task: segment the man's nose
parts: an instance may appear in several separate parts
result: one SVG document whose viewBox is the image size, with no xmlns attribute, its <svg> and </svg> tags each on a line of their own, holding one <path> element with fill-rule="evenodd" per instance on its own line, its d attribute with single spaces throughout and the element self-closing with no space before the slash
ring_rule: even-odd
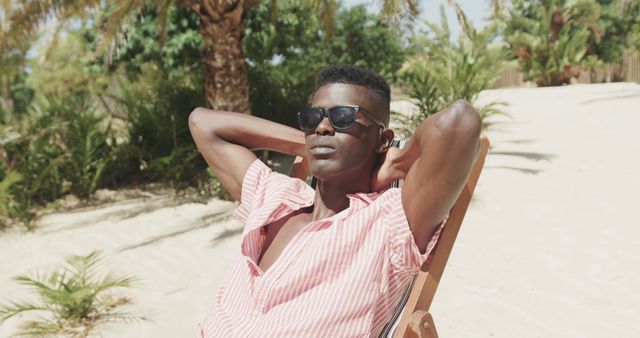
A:
<svg viewBox="0 0 640 338">
<path fill-rule="evenodd" d="M 328 117 L 323 117 L 323 118 L 316 128 L 316 134 L 321 135 L 333 135 L 335 132 L 335 130 L 331 124 Z"/>
</svg>

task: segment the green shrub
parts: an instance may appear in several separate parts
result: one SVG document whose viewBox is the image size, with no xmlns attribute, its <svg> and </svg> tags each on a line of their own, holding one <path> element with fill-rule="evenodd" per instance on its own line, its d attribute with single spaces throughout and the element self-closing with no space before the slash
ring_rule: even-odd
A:
<svg viewBox="0 0 640 338">
<path fill-rule="evenodd" d="M 117 160 L 110 170 L 116 181 L 123 183 L 134 181 L 140 182 L 162 180 L 187 183 L 192 182 L 198 174 L 203 175 L 206 166 L 193 142 L 187 126 L 188 116 L 193 109 L 203 103 L 201 90 L 191 89 L 187 87 L 173 87 L 168 83 L 161 83 L 150 88 L 136 88 L 132 86 L 125 88 L 121 106 L 124 110 L 125 122 L 125 134 L 124 139 L 118 146 L 116 153 Z"/>
<path fill-rule="evenodd" d="M 22 180 L 22 176 L 16 172 L 7 172 L 0 174 L 0 229 L 10 224 L 12 219 L 18 219 L 24 222 L 29 227 L 29 220 L 32 219 L 32 215 L 30 215 L 28 206 L 23 205 L 24 201 L 20 200 L 20 195 L 16 193 L 16 188 Z"/>
<path fill-rule="evenodd" d="M 131 314 L 122 310 L 133 302 L 129 297 L 115 294 L 112 290 L 133 287 L 137 281 L 135 277 L 119 275 L 112 273 L 102 273 L 98 271 L 103 262 L 101 255 L 97 252 L 93 252 L 85 256 L 73 256 L 67 260 L 66 265 L 54 271 L 42 275 L 38 273 L 31 275 L 19 275 L 13 278 L 17 282 L 32 289 L 40 299 L 36 301 L 24 301 L 20 302 L 12 301 L 0 307 L 0 323 L 12 317 L 27 312 L 35 312 L 41 315 L 37 319 L 24 322 L 17 333 L 22 336 L 36 337 L 53 336 L 76 337 L 87 337 L 103 324 L 111 322 L 128 322 L 148 319 Z"/>
<path fill-rule="evenodd" d="M 142 11 L 127 34 L 127 43 L 120 48 L 110 67 L 114 76 L 123 73 L 127 79 L 118 83 L 117 97 L 118 101 L 113 114 L 120 116 L 124 125 L 120 132 L 116 155 L 117 160 L 107 171 L 108 181 L 114 185 L 155 181 L 167 181 L 181 185 L 192 184 L 199 178 L 206 176 L 206 164 L 198 153 L 187 126 L 188 115 L 198 106 L 204 106 L 203 80 L 202 38 L 199 32 L 199 18 L 191 9 L 178 6 L 170 6 L 168 10 L 166 28 L 159 23 L 157 9 L 151 6 Z M 166 37 L 163 44 L 157 42 Z M 97 34 L 94 28 L 90 33 Z M 166 36 L 161 33 L 166 29 Z"/>
<path fill-rule="evenodd" d="M 1 132 L 3 141 L 1 145 L 3 174 L 2 181 L 5 188 L 3 192 L 4 200 L 8 201 L 6 211 L 9 216 L 19 219 L 29 230 L 36 216 L 35 207 L 60 197 L 64 194 L 63 179 L 63 166 L 65 159 L 64 150 L 59 146 L 61 142 L 59 121 L 50 110 L 42 110 L 34 108 L 21 120 L 14 122 L 14 126 L 3 128 Z"/>
<path fill-rule="evenodd" d="M 599 59 L 606 63 L 613 64 L 619 63 L 622 55 L 626 50 L 634 48 L 640 49 L 640 14 L 640 1 L 636 0 L 631 1 L 623 0 L 595 0 L 601 5 L 601 13 L 599 24 L 600 29 L 598 38 L 592 33 L 588 53 L 597 55 Z"/>
<path fill-rule="evenodd" d="M 25 134 L 30 146 L 29 157 L 33 158 L 46 154 L 41 162 L 50 162 L 47 166 L 33 168 L 32 172 L 39 177 L 34 181 L 38 183 L 40 176 L 46 175 L 49 179 L 48 185 L 44 187 L 40 184 L 36 184 L 32 188 L 34 195 L 36 189 L 48 194 L 41 197 L 41 201 L 51 201 L 68 192 L 73 193 L 82 198 L 86 198 L 97 189 L 105 168 L 111 160 L 111 148 L 108 143 L 108 126 L 105 122 L 104 117 L 97 113 L 90 102 L 89 94 L 80 92 L 62 98 L 54 97 L 42 100 L 33 106 L 33 113 L 29 117 L 27 129 Z M 36 134 L 40 130 L 48 130 L 41 135 Z M 42 151 L 50 147 L 51 151 Z M 68 187 L 64 185 L 68 181 Z"/>
<path fill-rule="evenodd" d="M 474 104 L 480 92 L 490 87 L 507 65 L 504 47 L 494 42 L 497 32 L 497 27 L 494 23 L 480 31 L 475 30 L 459 7 L 454 3 L 453 5 L 462 28 L 462 32 L 457 43 L 452 40 L 443 6 L 440 6 L 442 27 L 431 22 L 426 22 L 429 31 L 412 37 L 412 41 L 415 54 L 409 57 L 399 72 L 404 90 L 415 103 L 418 109 L 417 113 L 409 116 L 397 114 L 393 115 L 405 126 L 403 132 L 410 135 L 420 122 L 429 116 L 445 108 L 456 100 L 463 99 Z M 493 115 L 504 114 L 499 108 L 500 102 L 494 102 L 478 108 L 486 127 L 486 119 Z"/>
<path fill-rule="evenodd" d="M 505 39 L 509 45 L 513 57 L 517 59 L 525 79 L 533 81 L 539 86 L 555 86 L 569 83 L 572 78 L 578 76 L 582 69 L 597 65 L 597 56 L 589 56 L 588 49 L 592 33 L 599 31 L 599 20 L 601 8 L 594 0 L 567 1 L 563 0 L 514 0 L 507 16 L 502 17 L 505 27 Z"/>
<path fill-rule="evenodd" d="M 264 1 L 246 14 L 244 47 L 249 67 L 249 79 L 252 114 L 287 125 L 297 127 L 296 112 L 307 106 L 314 91 L 316 74 L 321 69 L 332 64 L 351 64 L 372 69 L 384 76 L 390 82 L 396 81 L 395 74 L 400 67 L 405 56 L 400 35 L 382 22 L 378 16 L 368 13 L 365 7 L 361 5 L 347 9 L 338 8 L 331 38 L 327 38 L 327 31 L 317 14 L 308 3 L 293 0 L 272 2 Z"/>
<path fill-rule="evenodd" d="M 105 169 L 112 159 L 111 147 L 108 143 L 109 136 L 108 132 L 109 126 L 105 124 L 104 117 L 96 113 L 86 97 L 75 98 L 73 97 L 64 101 L 64 109 L 60 112 L 62 120 L 66 127 L 62 129 L 63 146 L 66 151 L 67 158 L 63 166 L 63 177 L 71 183 L 70 192 L 82 198 L 86 198 L 96 190 L 103 176 Z"/>
<path fill-rule="evenodd" d="M 36 214 L 33 207 L 44 205 L 68 193 L 73 193 L 82 198 L 86 198 L 97 189 L 103 177 L 104 171 L 112 159 L 112 148 L 109 144 L 108 126 L 105 121 L 90 105 L 88 97 L 85 93 L 77 93 L 68 97 L 60 98 L 41 98 L 31 108 L 28 114 L 12 128 L 4 127 L 1 132 L 4 142 L 0 145 L 3 171 L 0 176 L 4 186 L 3 193 L 7 201 L 12 201 L 4 212 L 19 219 L 29 227 Z"/>
</svg>

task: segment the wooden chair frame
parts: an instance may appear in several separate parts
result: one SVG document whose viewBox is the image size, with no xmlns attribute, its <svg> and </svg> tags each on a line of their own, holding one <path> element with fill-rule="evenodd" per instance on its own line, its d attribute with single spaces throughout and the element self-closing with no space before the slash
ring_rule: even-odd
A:
<svg viewBox="0 0 640 338">
<path fill-rule="evenodd" d="M 467 210 L 484 164 L 490 143 L 487 137 L 482 137 L 479 154 L 472 168 L 466 184 L 451 210 L 447 223 L 444 227 L 432 256 L 416 275 L 408 293 L 408 298 L 403 299 L 404 306 L 401 302 L 402 309 L 395 322 L 388 324 L 396 327 L 386 331 L 393 333 L 393 338 L 437 338 L 438 336 L 432 316 L 429 312 L 433 299 L 463 220 Z M 290 176 L 305 179 L 308 172 L 305 161 L 301 158 L 297 158 L 291 171 Z"/>
<path fill-rule="evenodd" d="M 449 218 L 442 232 L 429 265 L 421 269 L 416 276 L 408 299 L 403 308 L 398 325 L 394 333 L 393 338 L 426 337 L 433 338 L 438 337 L 434 322 L 429 310 L 444 270 L 470 202 L 483 167 L 490 144 L 488 138 L 482 137 L 479 154 L 473 166 L 466 184 L 451 210 Z"/>
</svg>

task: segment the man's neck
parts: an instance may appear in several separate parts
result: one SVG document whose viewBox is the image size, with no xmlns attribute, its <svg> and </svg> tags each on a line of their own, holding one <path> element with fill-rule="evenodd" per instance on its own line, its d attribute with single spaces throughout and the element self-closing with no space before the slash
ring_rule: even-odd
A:
<svg viewBox="0 0 640 338">
<path fill-rule="evenodd" d="M 317 186 L 312 214 L 312 219 L 313 221 L 332 216 L 348 208 L 349 204 L 349 198 L 345 195 L 356 193 L 369 192 L 370 188 L 370 179 L 364 179 L 361 178 L 342 181 L 319 181 Z"/>
</svg>

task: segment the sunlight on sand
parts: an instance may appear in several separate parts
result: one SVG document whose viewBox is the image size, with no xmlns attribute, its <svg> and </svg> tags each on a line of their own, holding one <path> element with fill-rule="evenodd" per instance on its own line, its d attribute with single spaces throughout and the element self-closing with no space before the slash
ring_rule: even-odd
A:
<svg viewBox="0 0 640 338">
<path fill-rule="evenodd" d="M 481 101 L 499 100 L 509 102 L 510 118 L 496 117 L 488 133 L 492 146 L 482 175 L 431 310 L 441 337 L 636 337 L 638 332 L 640 296 L 637 287 L 640 283 L 640 224 L 635 215 L 640 187 L 640 142 L 637 137 L 640 124 L 640 84 L 617 83 L 546 88 L 525 88 L 490 90 L 482 93 Z M 119 324 L 102 331 L 105 337 L 193 337 L 213 300 L 214 293 L 238 248 L 242 224 L 229 217 L 235 204 L 215 200 L 203 203 L 177 199 L 170 194 L 144 193 L 89 208 L 49 214 L 41 220 L 39 229 L 31 234 L 13 230 L 0 235 L 0 294 L 3 301 L 23 297 L 24 290 L 9 279 L 16 274 L 52 269 L 72 254 L 85 254 L 93 250 L 104 250 L 109 269 L 136 275 L 142 279 L 141 288 L 130 291 L 139 312 L 154 320 L 148 323 Z M 7 337 L 22 319 L 17 318 L 6 322 L 0 329 L 0 337 Z M 394 109 L 411 109 L 406 103 L 394 102 Z"/>
</svg>

